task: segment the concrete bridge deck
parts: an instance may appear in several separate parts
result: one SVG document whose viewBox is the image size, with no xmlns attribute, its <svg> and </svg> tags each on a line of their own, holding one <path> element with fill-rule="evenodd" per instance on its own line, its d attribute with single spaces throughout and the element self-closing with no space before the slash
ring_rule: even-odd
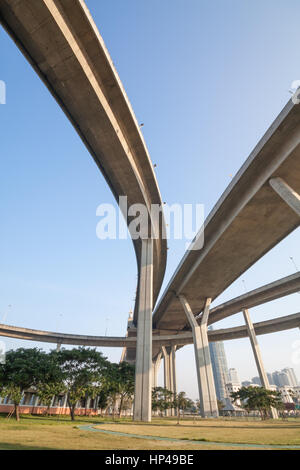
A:
<svg viewBox="0 0 300 470">
<path fill-rule="evenodd" d="M 255 334 L 264 334 L 300 326 L 300 313 L 257 323 L 253 327 L 248 313 L 245 309 L 299 290 L 299 273 L 263 287 L 209 310 L 210 303 L 250 267 L 300 225 L 300 107 L 290 100 L 260 141 L 206 219 L 204 226 L 204 247 L 187 251 L 155 309 L 153 316 L 153 338 L 151 327 L 152 308 L 158 297 L 165 271 L 167 246 L 163 238 L 164 220 L 162 215 L 158 222 L 150 218 L 151 204 L 161 205 L 161 196 L 147 149 L 127 97 L 101 37 L 83 0 L 0 0 L 0 21 L 68 117 L 100 169 L 117 200 L 121 196 L 127 196 L 129 206 L 139 203 L 147 207 L 149 220 L 155 235 L 154 240 L 134 240 L 138 269 L 138 285 L 133 323 L 139 329 L 136 340 L 136 329 L 129 330 L 126 339 L 64 334 L 0 325 L 0 335 L 37 341 L 96 346 L 126 347 L 129 357 L 137 348 L 135 395 L 135 420 L 151 421 L 151 371 L 152 359 L 161 347 L 168 345 L 179 347 L 194 342 L 199 392 L 203 415 L 218 413 L 207 341 L 214 341 L 250 337 L 261 376 L 263 372 Z M 244 310 L 245 326 L 207 332 L 207 325 Z M 132 219 L 125 214 L 128 226 Z"/>
<path fill-rule="evenodd" d="M 59 344 L 88 346 L 105 347 L 132 347 L 136 345 L 136 337 L 115 337 L 80 335 L 52 332 L 25 328 L 0 324 L 0 336 L 40 342 Z M 254 325 L 257 336 L 300 327 L 300 312 L 294 314 L 256 323 Z M 193 343 L 192 333 L 188 331 L 187 332 L 179 333 L 175 335 L 153 335 L 153 342 L 156 347 L 166 346 L 182 346 Z M 237 327 L 208 331 L 208 337 L 210 342 L 231 340 L 248 337 L 246 325 Z"/>
<path fill-rule="evenodd" d="M 200 314 L 207 298 L 214 300 L 230 285 L 249 268 L 277 244 L 300 225 L 300 215 L 288 205 L 271 186 L 270 179 L 279 177 L 293 189 L 296 193 L 300 194 L 300 106 L 295 104 L 290 100 L 252 152 L 206 219 L 204 226 L 204 247 L 198 250 L 187 251 L 170 281 L 154 311 L 153 320 L 153 328 L 165 331 L 180 331 L 188 327 L 186 316 L 177 295 L 184 295 L 189 303 L 194 315 Z M 222 317 L 215 312 L 209 321 Z"/>
<path fill-rule="evenodd" d="M 161 198 L 154 170 L 143 137 L 124 89 L 100 34 L 83 0 L 46 0 L 42 1 L 14 0 L 0 0 L 0 22 L 37 73 L 73 125 L 104 176 L 116 199 L 120 196 L 128 196 L 128 206 L 137 203 L 144 204 L 149 210 L 152 203 L 161 205 Z M 153 228 L 159 236 L 154 240 L 153 255 L 153 303 L 157 299 L 165 272 L 167 247 L 166 240 L 162 238 L 163 216 Z M 138 271 L 141 263 L 141 239 L 134 240 Z M 137 320 L 138 295 L 136 297 L 135 320 Z"/>
<path fill-rule="evenodd" d="M 300 291 L 300 271 L 294 274 L 283 278 L 261 287 L 248 292 L 229 301 L 219 305 L 211 309 L 210 312 L 208 323 L 210 325 L 242 311 L 266 303 Z"/>
<path fill-rule="evenodd" d="M 210 325 L 215 323 L 237 313 L 241 312 L 245 309 L 252 308 L 297 292 L 300 292 L 300 271 L 294 274 L 280 279 L 250 291 L 242 295 L 232 299 L 211 309 L 210 311 L 208 323 Z M 163 336 L 170 335 L 174 335 L 174 345 L 177 337 L 183 333 L 174 328 L 174 330 L 153 330 L 154 335 L 159 335 Z M 127 359 L 134 362 L 135 354 L 135 344 L 133 347 L 128 341 L 127 346 Z M 156 357 L 160 351 L 160 345 L 157 341 L 153 341 L 153 357 Z M 136 330 L 133 328 L 129 328 L 128 333 L 133 338 L 136 334 Z M 225 340 L 227 337 L 228 328 L 226 329 Z M 211 338 L 213 338 L 212 332 L 208 332 Z M 197 320 L 200 325 L 200 316 Z"/>
</svg>

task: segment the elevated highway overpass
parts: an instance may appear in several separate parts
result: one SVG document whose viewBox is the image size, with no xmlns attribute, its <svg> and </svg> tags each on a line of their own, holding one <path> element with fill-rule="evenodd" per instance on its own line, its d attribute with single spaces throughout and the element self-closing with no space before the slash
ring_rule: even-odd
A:
<svg viewBox="0 0 300 470">
<path fill-rule="evenodd" d="M 294 274 L 275 281 L 248 292 L 210 309 L 208 320 L 208 326 L 229 317 L 244 310 L 287 296 L 300 291 L 300 271 Z M 153 338 L 159 336 L 174 335 L 174 344 L 176 343 L 176 339 L 183 331 L 187 331 L 187 329 L 180 331 L 179 332 L 175 327 L 174 330 L 165 330 L 153 329 Z M 128 341 L 126 345 L 126 354 L 127 360 L 134 362 L 135 358 L 136 350 L 134 339 L 133 342 Z M 160 343 L 155 341 L 152 346 L 152 353 L 154 362 L 160 351 Z M 128 334 L 130 338 L 135 338 L 136 334 L 136 329 L 134 325 L 128 329 Z M 199 324 L 201 319 L 201 318 L 201 314 L 195 317 Z M 213 337 L 209 331 L 210 337 Z"/>
<path fill-rule="evenodd" d="M 153 329 L 163 335 L 167 333 L 177 333 L 192 329 L 200 401 L 202 416 L 218 416 L 218 408 L 212 367 L 208 345 L 209 340 L 207 326 L 229 315 L 225 308 L 213 311 L 210 307 L 212 302 L 257 261 L 300 225 L 300 106 L 291 99 L 284 108 L 254 149 L 208 216 L 198 235 L 204 234 L 204 244 L 200 246 L 201 236 L 196 236 L 190 250 L 187 251 L 155 308 L 153 316 Z M 264 369 L 255 331 L 247 308 L 242 309 L 261 382 L 265 388 L 270 388 Z M 171 348 L 164 356 L 170 370 L 174 370 L 175 350 Z M 170 388 L 174 390 L 175 379 L 170 378 Z M 239 299 L 236 308 L 244 303 Z M 157 348 L 153 352 L 160 356 L 160 352 Z M 272 417 L 276 417 L 276 410 L 272 410 Z"/>
<path fill-rule="evenodd" d="M 201 249 L 187 251 L 176 270 L 156 307 L 153 316 L 153 328 L 165 332 L 182 331 L 190 326 L 179 298 L 181 294 L 187 299 L 194 315 L 199 315 L 204 309 L 206 299 L 214 300 L 229 286 L 257 261 L 300 225 L 300 215 L 289 206 L 273 188 L 270 183 L 271 179 L 280 178 L 296 193 L 300 195 L 300 106 L 295 104 L 290 100 L 252 152 L 208 216 L 204 225 L 204 245 Z M 219 314 L 211 312 L 209 323 L 217 320 Z"/>
<path fill-rule="evenodd" d="M 121 348 L 136 345 L 137 337 L 115 337 L 80 335 L 52 332 L 25 328 L 2 324 L 0 324 L 0 336 L 25 340 L 40 342 L 70 345 L 77 345 L 95 347 L 117 347 Z M 256 335 L 262 335 L 296 328 L 300 328 L 300 312 L 294 314 L 254 323 Z M 233 340 L 248 337 L 247 328 L 245 324 L 237 327 L 208 331 L 208 337 L 210 342 Z M 181 346 L 193 344 L 193 337 L 191 331 L 187 331 L 176 335 L 171 335 L 153 336 L 154 345 L 159 347 L 166 346 Z"/>
<path fill-rule="evenodd" d="M 208 216 L 201 231 L 204 231 L 204 245 L 197 249 L 188 250 L 177 268 L 154 311 L 153 318 L 153 328 L 162 334 L 179 332 L 192 329 L 198 384 L 202 416 L 218 416 L 218 409 L 211 361 L 209 352 L 207 328 L 209 324 L 226 317 L 228 313 L 221 313 L 222 308 L 211 313 L 210 306 L 212 302 L 257 261 L 300 225 L 300 107 L 291 99 L 284 108 L 252 152 Z M 268 389 L 269 385 L 263 365 L 255 332 L 248 310 L 244 308 L 243 313 L 262 384 Z M 168 361 L 171 370 L 171 356 L 175 358 L 175 352 L 170 350 Z M 197 236 L 192 247 L 197 248 Z M 276 418 L 276 411 L 272 409 L 272 416 Z"/>
<path fill-rule="evenodd" d="M 151 161 L 142 135 L 126 94 L 101 36 L 83 0 L 0 0 L 0 22 L 58 103 L 76 130 L 104 176 L 113 194 L 118 202 L 120 196 L 126 196 L 128 207 L 141 203 L 147 209 L 149 232 L 152 228 L 153 238 L 134 238 L 134 246 L 137 260 L 138 278 L 136 301 L 134 311 L 134 320 L 137 325 L 140 350 L 136 359 L 136 386 L 135 415 L 136 419 L 151 420 L 151 389 L 148 374 L 143 372 L 151 367 L 151 318 L 153 307 L 158 296 L 165 272 L 167 249 L 166 241 L 162 236 L 165 226 L 163 215 L 153 220 L 151 216 L 151 204 L 162 206 L 161 197 Z M 128 225 L 136 215 L 130 216 L 124 211 L 124 215 Z"/>
<path fill-rule="evenodd" d="M 84 2 L 80 0 L 43 0 L 39 1 L 23 0 L 0 0 L 0 22 L 58 103 L 74 127 L 105 178 L 116 200 L 121 196 L 128 196 L 128 206 L 135 204 L 144 204 L 149 210 L 152 204 L 162 205 L 161 198 L 153 166 L 141 132 L 128 98 L 101 36 Z M 166 240 L 161 236 L 163 219 L 160 219 L 161 226 L 153 227 L 158 236 L 153 242 L 153 303 L 157 299 L 165 272 L 167 251 Z M 141 264 L 141 239 L 133 240 L 139 271 Z M 138 296 L 135 308 L 135 320 L 137 320 Z M 128 217 L 128 225 L 133 217 Z"/>
<path fill-rule="evenodd" d="M 245 309 L 252 308 L 297 292 L 300 292 L 300 271 L 294 274 L 273 282 L 254 290 L 248 292 L 229 301 L 219 305 L 211 309 L 208 321 L 208 326 L 237 313 L 241 312 Z"/>
<path fill-rule="evenodd" d="M 179 265 L 152 314 L 165 273 L 167 246 L 162 236 L 164 225 L 163 216 L 158 222 L 151 219 L 150 210 L 151 204 L 161 205 L 161 198 L 152 165 L 144 141 L 125 92 L 100 35 L 83 0 L 0 0 L 0 19 L 1 23 L 52 94 L 76 130 L 104 176 L 117 200 L 121 196 L 128 196 L 128 206 L 139 203 L 147 207 L 149 221 L 157 237 L 153 239 L 135 239 L 134 244 L 138 269 L 138 288 L 133 321 L 134 327 L 127 338 L 101 339 L 90 340 L 126 346 L 129 358 L 133 352 L 136 362 L 135 419 L 151 420 L 151 377 L 152 357 L 156 357 L 163 341 L 175 341 L 192 340 L 194 344 L 200 396 L 206 410 L 213 415 L 216 405 L 208 346 L 209 338 L 241 337 L 246 332 L 253 339 L 250 321 L 246 326 L 225 330 L 221 333 L 207 332 L 207 326 L 239 311 L 258 304 L 294 292 L 298 281 L 297 276 L 277 285 L 259 289 L 245 300 L 246 295 L 210 310 L 210 303 L 250 267 L 273 247 L 300 225 L 300 107 L 290 100 L 250 155 L 206 219 L 204 226 L 204 246 L 199 249 L 188 250 Z M 281 322 L 277 319 L 255 324 L 255 332 L 297 324 L 298 316 Z M 24 334 L 46 339 L 59 339 L 56 333 L 12 330 L 2 325 L 4 334 Z M 68 335 L 59 338 L 67 341 L 88 341 L 78 335 Z M 128 226 L 132 219 L 125 214 Z M 154 335 L 152 348 L 152 325 Z"/>
</svg>

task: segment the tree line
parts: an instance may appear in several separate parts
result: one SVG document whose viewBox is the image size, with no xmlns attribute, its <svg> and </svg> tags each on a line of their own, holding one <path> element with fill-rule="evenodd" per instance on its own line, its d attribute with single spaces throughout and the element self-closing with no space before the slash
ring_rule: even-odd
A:
<svg viewBox="0 0 300 470">
<path fill-rule="evenodd" d="M 65 395 L 67 399 L 71 419 L 75 420 L 75 411 L 77 403 L 85 398 L 97 399 L 97 408 L 101 411 L 111 408 L 114 419 L 117 412 L 121 416 L 122 411 L 132 407 L 134 391 L 135 366 L 126 362 L 111 363 L 102 353 L 90 348 L 79 347 L 68 350 L 52 351 L 48 353 L 38 348 L 10 350 L 6 354 L 5 363 L 0 364 L 0 397 L 8 396 L 14 405 L 13 413 L 19 421 L 20 405 L 24 392 L 33 387 L 42 404 L 49 410 L 54 396 Z M 239 391 L 232 393 L 231 397 L 234 402 L 241 401 L 241 406 L 248 412 L 258 409 L 263 420 L 269 416 L 271 407 L 282 410 L 284 406 L 280 392 L 268 390 L 262 387 L 242 387 Z M 152 410 L 164 416 L 169 408 L 175 410 L 179 424 L 180 415 L 188 411 L 194 413 L 200 412 L 200 401 L 194 402 L 186 396 L 185 392 L 174 393 L 163 387 L 155 387 L 152 391 Z M 219 411 L 225 406 L 222 402 L 218 402 Z"/>
<path fill-rule="evenodd" d="M 231 397 L 234 403 L 241 401 L 241 406 L 248 414 L 252 411 L 259 411 L 262 420 L 270 419 L 271 413 L 271 408 L 273 408 L 280 412 L 284 410 L 285 406 L 282 400 L 282 397 L 280 392 L 273 390 L 269 390 L 263 387 L 255 387 L 250 386 L 246 387 L 241 387 L 238 391 L 231 393 Z"/>
<path fill-rule="evenodd" d="M 36 395 L 49 412 L 53 397 L 62 395 L 67 397 L 67 404 L 69 408 L 71 420 L 75 420 L 75 411 L 77 403 L 86 398 L 97 399 L 97 409 L 107 412 L 110 407 L 114 419 L 117 412 L 120 417 L 123 410 L 130 409 L 133 403 L 134 391 L 135 366 L 126 362 L 111 363 L 102 353 L 90 348 L 79 347 L 68 350 L 52 351 L 48 353 L 38 348 L 27 349 L 23 348 L 7 351 L 5 363 L 0 365 L 0 397 L 8 397 L 13 404 L 12 414 L 19 422 L 20 405 L 24 392 L 30 389 L 34 389 Z M 184 415 L 185 410 L 190 409 L 196 410 L 193 401 L 186 397 L 185 391 L 175 394 L 162 387 L 155 387 L 152 393 L 152 408 L 154 412 L 159 411 L 163 414 L 170 408 L 176 409 L 179 420 L 181 410 Z"/>
<path fill-rule="evenodd" d="M 78 402 L 88 397 L 92 399 L 97 398 L 98 408 L 105 409 L 111 406 L 115 415 L 117 401 L 119 416 L 126 407 L 131 406 L 134 389 L 134 366 L 126 362 L 122 362 L 118 364 L 109 362 L 103 354 L 93 349 L 81 347 L 68 350 L 52 351 L 48 353 L 36 348 L 28 349 L 22 348 L 6 352 L 5 364 L 0 364 L 0 397 L 9 396 L 14 406 L 13 413 L 19 422 L 20 404 L 24 392 L 32 387 L 43 405 L 49 409 L 54 395 L 67 395 L 67 402 L 70 412 L 71 419 L 75 420 L 75 409 Z"/>
</svg>

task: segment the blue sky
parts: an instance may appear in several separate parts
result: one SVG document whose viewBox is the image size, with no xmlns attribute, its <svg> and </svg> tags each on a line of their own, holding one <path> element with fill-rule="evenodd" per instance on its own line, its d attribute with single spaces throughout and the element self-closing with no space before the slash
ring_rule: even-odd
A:
<svg viewBox="0 0 300 470">
<path fill-rule="evenodd" d="M 163 200 L 169 203 L 203 203 L 207 215 L 251 151 L 291 96 L 288 91 L 293 80 L 300 79 L 299 25 L 300 3 L 296 0 L 163 0 L 105 0 L 88 0 L 87 3 L 114 62 L 139 122 L 145 123 L 142 130 L 153 162 L 157 164 L 156 173 Z M 63 113 L 5 32 L 0 29 L 0 78 L 7 84 L 7 105 L 0 105 L 1 139 L 0 180 L 0 209 L 1 225 L 0 320 L 9 308 L 5 323 L 64 332 L 103 335 L 125 335 L 128 311 L 133 307 L 137 275 L 134 251 L 130 240 L 99 240 L 96 236 L 96 208 L 101 203 L 114 203 L 113 197 L 97 167 Z M 290 255 L 300 267 L 299 228 L 277 246 L 230 287 L 214 304 L 227 300 L 244 292 L 244 282 L 249 290 L 295 272 Z M 300 365 L 292 362 L 293 345 L 300 337 L 299 329 L 258 337 L 267 371 L 293 365 L 300 380 Z M 225 343 L 229 366 L 236 367 L 242 380 L 257 374 L 248 339 Z M 178 388 L 186 390 L 193 399 L 198 395 L 192 346 L 187 346 L 177 354 L 178 372 Z M 258 321 L 299 311 L 300 293 L 250 310 L 253 320 Z M 184 253 L 186 242 L 170 240 L 165 286 Z M 242 315 L 238 314 L 215 325 L 221 327 L 243 324 Z M 33 343 L 5 339 L 7 347 L 31 346 Z M 119 360 L 121 350 L 102 349 L 111 360 Z M 185 366 L 187 359 L 192 364 L 188 371 Z"/>
</svg>

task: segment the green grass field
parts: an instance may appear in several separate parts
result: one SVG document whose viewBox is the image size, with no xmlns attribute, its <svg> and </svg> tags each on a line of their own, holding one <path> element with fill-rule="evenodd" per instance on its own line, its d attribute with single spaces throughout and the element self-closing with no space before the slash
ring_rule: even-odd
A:
<svg viewBox="0 0 300 470">
<path fill-rule="evenodd" d="M 186 420 L 181 421 L 180 425 L 176 425 L 176 420 L 154 418 L 151 424 L 137 424 L 128 419 L 117 420 L 113 424 L 111 419 L 77 417 L 76 422 L 71 422 L 69 417 L 33 417 L 24 415 L 18 424 L 14 419 L 7 420 L 4 416 L 0 417 L 0 450 L 27 450 L 57 449 L 110 450 L 124 449 L 145 450 L 169 450 L 236 449 L 235 447 L 209 444 L 209 441 L 224 443 L 294 445 L 300 445 L 300 419 L 283 420 L 262 422 L 258 421 L 248 421 L 244 419 L 233 419 L 205 420 L 200 419 L 196 421 Z M 76 426 L 90 424 L 104 430 L 143 435 L 182 439 L 186 441 L 182 443 L 147 439 L 138 439 L 133 437 L 105 434 L 101 432 L 92 432 L 80 429 Z M 203 444 L 199 445 L 190 443 L 189 440 L 202 440 Z"/>
</svg>

